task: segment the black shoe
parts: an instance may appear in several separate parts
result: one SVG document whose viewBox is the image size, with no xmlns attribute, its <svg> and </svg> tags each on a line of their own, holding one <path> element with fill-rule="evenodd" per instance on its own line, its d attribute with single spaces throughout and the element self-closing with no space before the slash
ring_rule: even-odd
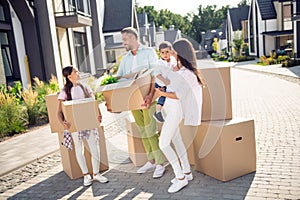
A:
<svg viewBox="0 0 300 200">
<path fill-rule="evenodd" d="M 161 112 L 155 112 L 153 116 L 156 121 L 162 123 L 164 122 L 164 119 Z"/>
</svg>

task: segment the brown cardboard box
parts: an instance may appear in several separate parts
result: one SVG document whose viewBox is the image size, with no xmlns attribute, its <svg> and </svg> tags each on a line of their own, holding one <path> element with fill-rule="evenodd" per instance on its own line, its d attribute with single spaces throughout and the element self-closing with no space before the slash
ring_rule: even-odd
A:
<svg viewBox="0 0 300 200">
<path fill-rule="evenodd" d="M 129 116 L 126 120 L 127 137 L 128 141 L 128 150 L 130 157 L 130 158 L 135 166 L 140 166 L 144 165 L 147 161 L 147 157 L 142 141 L 140 133 L 136 124 L 133 118 Z M 180 132 L 182 136 L 182 139 L 184 144 L 187 149 L 187 152 L 190 165 L 195 165 L 195 157 L 193 141 L 195 136 L 197 132 L 198 127 L 196 126 L 187 126 L 183 125 L 183 121 L 180 125 Z M 159 134 L 160 132 L 162 127 L 162 123 L 157 123 L 158 131 Z M 165 160 L 167 160 L 166 157 Z"/>
<path fill-rule="evenodd" d="M 107 109 L 113 112 L 119 112 L 131 110 L 143 109 L 146 108 L 141 106 L 144 102 L 144 99 L 149 92 L 151 84 L 151 79 L 150 70 L 145 71 L 147 72 L 142 72 L 128 75 L 121 77 L 117 83 L 101 86 L 96 91 L 102 92 L 106 102 Z"/>
<path fill-rule="evenodd" d="M 68 101 L 64 101 L 62 104 L 62 109 L 64 116 L 67 121 L 71 123 L 70 132 L 76 132 L 78 131 L 91 129 L 100 127 L 97 118 L 99 115 L 99 110 L 97 101 L 93 98 L 86 98 L 84 99 L 74 100 Z"/>
<path fill-rule="evenodd" d="M 228 119 L 232 119 L 232 109 L 231 90 L 230 67 L 221 67 L 217 68 L 204 68 L 200 69 L 200 71 L 204 77 L 205 81 L 206 81 L 207 87 L 203 89 L 203 94 L 202 117 L 202 121 L 219 120 Z"/>
<path fill-rule="evenodd" d="M 45 96 L 46 103 L 48 114 L 48 115 L 51 131 L 53 133 L 63 132 L 63 127 L 59 121 L 58 118 L 58 98 L 58 94 L 50 94 Z"/>
<path fill-rule="evenodd" d="M 187 150 L 188 159 L 191 166 L 196 164 L 196 157 L 194 148 L 194 144 L 193 142 L 196 135 L 197 134 L 198 126 L 190 126 L 184 125 L 183 120 L 180 125 L 180 131 L 183 142 Z"/>
<path fill-rule="evenodd" d="M 128 150 L 129 156 L 131 160 L 135 166 L 141 166 L 145 164 L 148 160 L 141 137 L 140 133 L 136 124 L 134 120 L 130 117 L 125 119 L 126 123 L 127 136 L 128 146 Z"/>
<path fill-rule="evenodd" d="M 76 179 L 81 177 L 83 176 L 80 168 L 77 162 L 75 153 L 74 144 L 73 142 L 73 148 L 72 150 L 68 150 L 65 146 L 62 145 L 63 139 L 63 133 L 58 133 L 58 136 L 60 145 L 61 159 L 64 172 L 72 179 Z M 109 169 L 108 160 L 106 147 L 106 143 L 103 130 L 103 126 L 98 128 L 99 136 L 100 157 L 100 170 L 101 172 Z M 91 160 L 91 155 L 88 146 L 86 142 L 84 142 L 85 147 L 84 152 L 85 157 L 88 169 L 90 174 L 93 174 Z"/>
<path fill-rule="evenodd" d="M 200 125 L 196 136 L 194 142 L 195 153 L 197 157 L 196 162 L 195 169 L 203 173 L 222 181 L 227 181 L 246 174 L 256 171 L 256 150 L 255 143 L 254 120 L 234 119 L 233 120 L 204 122 Z"/>
</svg>

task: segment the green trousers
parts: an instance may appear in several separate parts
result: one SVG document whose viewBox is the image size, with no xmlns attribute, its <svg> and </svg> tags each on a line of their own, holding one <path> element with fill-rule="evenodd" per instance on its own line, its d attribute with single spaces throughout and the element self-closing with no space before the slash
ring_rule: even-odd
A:
<svg viewBox="0 0 300 200">
<path fill-rule="evenodd" d="M 163 155 L 159 147 L 158 135 L 156 131 L 156 122 L 153 117 L 154 111 L 155 113 L 156 102 L 152 103 L 152 104 L 149 109 L 137 110 L 133 110 L 132 113 L 134 117 L 142 138 L 142 140 L 145 150 L 146 151 L 148 160 L 152 160 L 154 159 L 156 164 L 163 164 L 164 160 Z"/>
</svg>

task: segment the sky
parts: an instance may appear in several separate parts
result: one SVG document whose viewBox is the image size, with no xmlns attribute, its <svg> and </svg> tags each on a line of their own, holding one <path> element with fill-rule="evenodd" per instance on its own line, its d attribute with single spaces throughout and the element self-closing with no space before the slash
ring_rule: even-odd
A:
<svg viewBox="0 0 300 200">
<path fill-rule="evenodd" d="M 192 12 L 196 13 L 198 9 L 199 5 L 202 5 L 203 9 L 204 8 L 208 5 L 217 5 L 217 9 L 219 9 L 223 6 L 229 5 L 231 7 L 237 7 L 237 4 L 241 2 L 241 0 L 175 0 L 136 0 L 137 3 L 139 3 L 139 7 L 148 6 L 154 6 L 155 10 L 166 9 L 167 9 L 174 13 L 178 14 L 185 15 L 188 13 Z"/>
</svg>

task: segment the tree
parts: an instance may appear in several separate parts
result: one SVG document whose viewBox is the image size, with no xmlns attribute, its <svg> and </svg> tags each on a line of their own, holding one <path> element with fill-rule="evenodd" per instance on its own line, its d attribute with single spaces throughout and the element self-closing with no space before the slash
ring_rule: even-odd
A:
<svg viewBox="0 0 300 200">
<path fill-rule="evenodd" d="M 241 33 L 237 32 L 235 34 L 234 32 L 234 37 L 232 42 L 232 46 L 234 49 L 237 56 L 241 55 L 240 54 L 240 50 L 244 41 L 243 39 L 243 35 Z"/>
<path fill-rule="evenodd" d="M 201 42 L 202 38 L 201 32 L 206 32 L 207 30 L 211 30 L 221 28 L 223 21 L 226 19 L 229 6 L 224 6 L 218 10 L 216 5 L 208 6 L 204 8 L 200 5 L 199 5 L 197 14 L 193 13 L 188 13 L 185 17 L 178 14 L 175 14 L 170 11 L 166 9 L 161 9 L 163 10 L 156 11 L 153 6 L 149 6 L 139 7 L 136 3 L 136 10 L 138 14 L 141 13 L 146 12 L 148 16 L 148 22 L 154 22 L 156 27 L 162 26 L 165 30 L 171 26 L 169 25 L 174 25 L 176 29 L 180 30 L 184 34 L 193 39 L 199 43 Z"/>
<path fill-rule="evenodd" d="M 250 4 L 249 0 L 241 0 L 240 4 L 239 2 L 237 6 L 240 7 L 242 7 L 246 5 L 250 5 Z"/>
</svg>

